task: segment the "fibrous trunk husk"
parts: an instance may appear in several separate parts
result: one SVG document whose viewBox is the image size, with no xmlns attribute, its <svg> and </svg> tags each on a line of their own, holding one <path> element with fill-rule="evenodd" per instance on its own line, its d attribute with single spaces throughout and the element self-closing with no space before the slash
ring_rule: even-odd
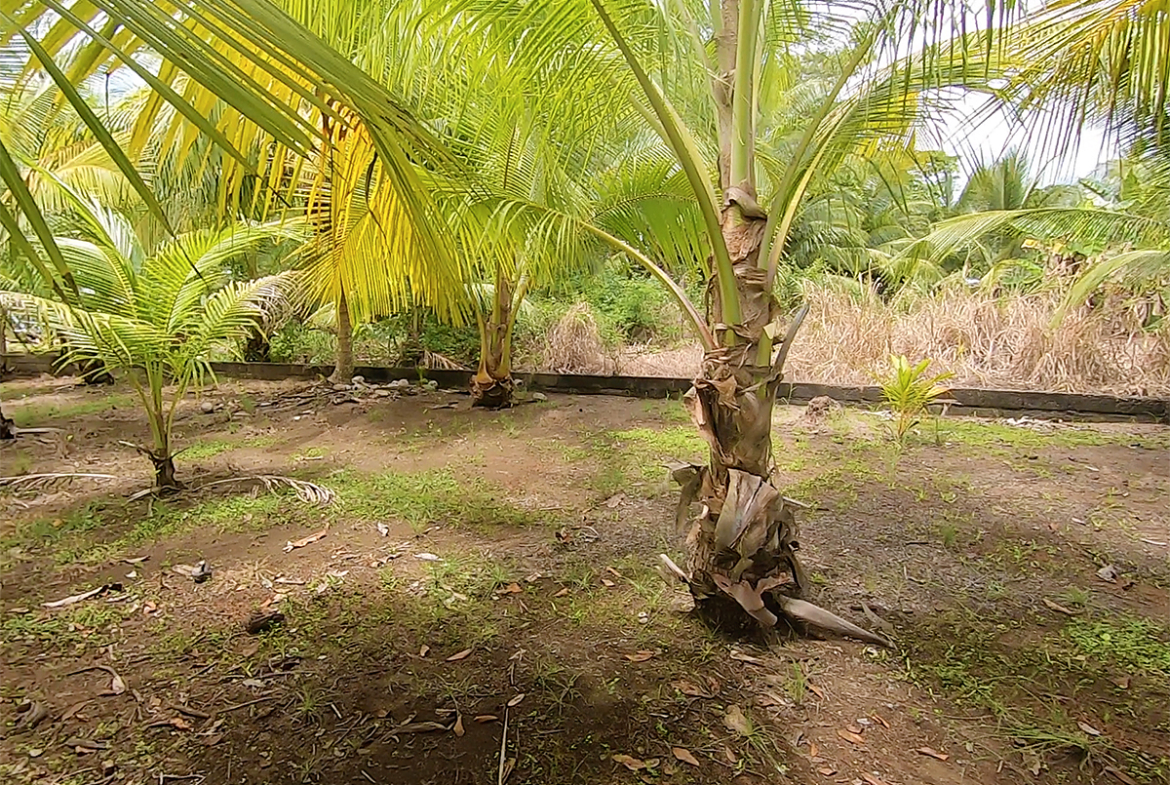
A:
<svg viewBox="0 0 1170 785">
<path fill-rule="evenodd" d="M 169 454 L 162 455 L 154 452 L 143 450 L 154 466 L 155 476 L 155 487 L 160 490 L 172 491 L 182 489 L 183 485 L 177 480 L 173 456 Z"/>
<path fill-rule="evenodd" d="M 470 388 L 473 406 L 494 409 L 506 408 L 513 405 L 514 384 L 511 375 L 505 375 L 501 378 L 496 378 L 486 373 L 478 373 L 472 378 Z"/>
<path fill-rule="evenodd" d="M 738 323 L 727 325 L 717 286 L 712 286 L 711 322 L 722 344 L 705 355 L 700 374 L 685 399 L 690 415 L 709 446 L 710 458 L 708 466 L 685 466 L 675 471 L 675 478 L 684 488 L 677 515 L 680 526 L 686 524 L 692 502 L 698 501 L 701 509 L 688 530 L 688 582 L 696 599 L 729 598 L 764 626 L 773 626 L 781 614 L 865 640 L 882 640 L 809 603 L 793 599 L 809 587 L 797 553 L 799 546 L 795 509 L 772 483 L 773 463 L 771 445 L 772 411 L 783 368 L 759 354 L 761 341 L 776 333 L 779 309 L 758 260 L 764 220 L 730 206 L 724 213 L 724 236 L 733 263 L 740 313 Z"/>
</svg>

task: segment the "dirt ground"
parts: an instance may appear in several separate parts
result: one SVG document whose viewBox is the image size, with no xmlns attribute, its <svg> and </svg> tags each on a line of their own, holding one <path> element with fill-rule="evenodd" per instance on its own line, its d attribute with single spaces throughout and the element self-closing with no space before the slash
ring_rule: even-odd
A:
<svg viewBox="0 0 1170 785">
<path fill-rule="evenodd" d="M 79 472 L 103 476 L 18 486 L 0 494 L 0 781 L 7 783 L 532 783 L 860 783 L 864 784 L 1170 783 L 1170 429 L 1140 424 L 1083 425 L 951 419 L 925 422 L 905 447 L 896 450 L 878 413 L 844 410 L 811 420 L 801 407 L 779 407 L 775 427 L 778 472 L 788 495 L 804 503 L 801 544 L 818 603 L 892 638 L 893 649 L 818 637 L 813 630 L 714 630 L 689 611 L 688 599 L 656 571 L 659 552 L 682 559 L 666 462 L 703 459 L 702 445 L 675 402 L 557 395 L 501 413 L 475 411 L 455 392 L 382 389 L 315 393 L 302 383 L 223 383 L 200 400 L 183 401 L 177 421 L 180 475 L 193 489 L 172 498 L 127 500 L 150 483 L 149 464 L 121 441 L 143 443 L 148 431 L 128 389 L 74 386 L 69 379 L 43 379 L 4 383 L 3 410 L 21 426 L 59 428 L 0 445 L 0 476 Z M 254 481 L 199 487 L 215 481 L 262 474 L 298 478 L 333 492 L 326 505 Z M 276 609 L 284 618 L 254 635 L 244 629 L 253 614 Z M 103 586 L 107 591 L 57 609 L 42 605 Z M 197 584 L 186 569 L 201 560 L 213 573 Z"/>
</svg>

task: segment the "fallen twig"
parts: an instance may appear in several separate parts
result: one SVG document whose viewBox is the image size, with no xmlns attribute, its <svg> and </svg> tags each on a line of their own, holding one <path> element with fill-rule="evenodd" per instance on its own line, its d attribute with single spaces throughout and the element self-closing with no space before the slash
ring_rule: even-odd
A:
<svg viewBox="0 0 1170 785">
<path fill-rule="evenodd" d="M 274 699 L 274 696 L 265 696 L 228 707 L 217 711 L 216 714 L 224 714 L 228 713 L 257 704 Z"/>
<path fill-rule="evenodd" d="M 169 706 L 175 710 L 185 715 L 199 719 L 210 719 L 210 714 L 182 705 L 175 703 L 170 703 Z"/>
<path fill-rule="evenodd" d="M 123 588 L 120 583 L 106 584 L 91 590 L 55 601 L 42 603 L 43 607 L 53 609 L 64 607 L 101 595 L 108 591 L 119 591 Z"/>
</svg>

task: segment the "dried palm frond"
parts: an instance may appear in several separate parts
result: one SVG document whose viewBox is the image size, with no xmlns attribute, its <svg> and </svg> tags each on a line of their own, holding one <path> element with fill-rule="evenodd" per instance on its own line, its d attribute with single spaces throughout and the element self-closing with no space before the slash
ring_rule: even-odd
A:
<svg viewBox="0 0 1170 785">
<path fill-rule="evenodd" d="M 468 370 L 467 367 L 441 354 L 424 349 L 422 361 L 422 367 L 433 370 Z"/>
<path fill-rule="evenodd" d="M 105 481 L 118 479 L 115 475 L 88 473 L 44 473 L 5 477 L 0 477 L 0 488 L 5 488 L 13 490 L 27 490 L 43 492 L 47 492 L 79 480 L 88 480 Z"/>
<path fill-rule="evenodd" d="M 275 475 L 250 475 L 215 481 L 199 487 L 203 489 L 215 486 L 245 482 L 260 482 L 269 492 L 275 492 L 283 487 L 291 488 L 298 498 L 306 503 L 323 506 L 332 502 L 336 496 L 332 490 L 314 483 L 285 476 Z"/>
</svg>

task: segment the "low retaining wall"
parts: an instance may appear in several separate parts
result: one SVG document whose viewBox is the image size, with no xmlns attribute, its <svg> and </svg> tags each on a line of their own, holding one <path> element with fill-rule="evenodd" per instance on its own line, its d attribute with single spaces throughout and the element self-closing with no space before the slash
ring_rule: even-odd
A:
<svg viewBox="0 0 1170 785">
<path fill-rule="evenodd" d="M 1096 420 L 1137 420 L 1170 423 L 1170 399 L 1028 391 L 952 388 L 950 413 L 980 416 L 1026 415 L 1038 418 Z M 690 379 L 658 377 L 634 377 L 541 373 L 519 373 L 515 375 L 529 390 L 573 394 L 603 394 L 647 398 L 676 397 L 686 392 L 692 384 Z M 856 405 L 877 405 L 882 399 L 880 388 L 873 386 L 842 386 L 794 382 L 781 384 L 779 396 L 785 402 L 802 403 L 819 396 L 827 396 L 842 403 Z M 313 379 L 330 375 L 333 367 L 270 363 L 212 363 L 213 372 L 224 377 L 275 381 L 292 378 Z M 358 366 L 354 372 L 370 382 L 384 383 L 399 379 L 433 379 L 443 387 L 466 388 L 470 382 L 471 372 L 373 366 Z M 10 354 L 7 364 L 18 374 L 53 372 L 52 358 Z"/>
</svg>

